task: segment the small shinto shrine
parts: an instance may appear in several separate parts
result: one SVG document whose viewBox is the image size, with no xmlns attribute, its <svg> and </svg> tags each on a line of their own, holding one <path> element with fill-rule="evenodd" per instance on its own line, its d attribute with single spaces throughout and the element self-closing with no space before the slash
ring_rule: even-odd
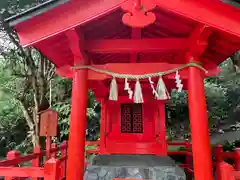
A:
<svg viewBox="0 0 240 180">
<path fill-rule="evenodd" d="M 171 89 L 188 90 L 189 118 L 191 130 L 191 147 L 193 162 L 194 180 L 214 180 L 212 156 L 208 127 L 208 120 L 204 90 L 204 78 L 217 75 L 220 71 L 219 64 L 240 49 L 240 9 L 218 0 L 87 0 L 55 0 L 43 4 L 6 20 L 17 32 L 21 43 L 24 47 L 33 47 L 39 50 L 55 64 L 59 75 L 63 77 L 72 79 L 72 104 L 68 147 L 66 175 L 66 180 L 80 180 L 84 178 L 85 171 L 105 167 L 104 162 L 110 167 L 126 166 L 137 167 L 143 164 L 161 171 L 163 167 L 173 167 L 180 174 L 184 171 L 168 158 L 168 143 L 166 139 L 166 121 L 165 106 L 170 98 Z M 88 89 L 92 89 L 101 105 L 101 122 L 98 155 L 95 159 L 94 167 L 90 164 L 85 167 L 85 148 L 86 112 Z M 46 168 L 44 178 L 60 180 L 56 168 Z M 220 163 L 217 170 L 219 180 L 224 180 L 224 172 L 233 167 Z M 141 176 L 134 176 L 133 179 L 147 179 L 162 178 L 149 175 L 145 177 Z M 111 176 L 112 179 L 128 178 L 120 176 Z M 89 176 L 85 175 L 86 180 L 98 179 Z M 179 180 L 185 179 L 185 175 L 179 175 Z"/>
</svg>

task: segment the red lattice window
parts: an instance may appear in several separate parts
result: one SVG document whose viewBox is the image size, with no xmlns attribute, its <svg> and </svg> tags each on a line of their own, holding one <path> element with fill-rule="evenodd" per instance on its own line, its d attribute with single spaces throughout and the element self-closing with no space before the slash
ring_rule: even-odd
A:
<svg viewBox="0 0 240 180">
<path fill-rule="evenodd" d="M 124 133 L 143 133 L 143 129 L 142 112 L 142 105 L 140 104 L 122 104 L 121 107 L 121 132 Z"/>
</svg>

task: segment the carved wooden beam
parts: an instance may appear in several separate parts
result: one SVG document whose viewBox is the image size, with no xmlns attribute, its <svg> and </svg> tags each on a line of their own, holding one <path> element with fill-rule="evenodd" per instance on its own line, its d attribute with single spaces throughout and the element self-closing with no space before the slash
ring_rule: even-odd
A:
<svg viewBox="0 0 240 180">
<path fill-rule="evenodd" d="M 66 31 L 65 34 L 68 37 L 69 45 L 70 48 L 74 57 L 74 64 L 88 64 L 89 62 L 87 57 L 83 50 L 84 42 L 84 37 L 82 33 L 78 33 L 75 28 L 73 28 L 71 29 Z"/>
<path fill-rule="evenodd" d="M 132 39 L 140 39 L 141 37 L 141 28 L 132 28 Z M 130 57 L 130 62 L 132 63 L 136 63 L 137 61 L 137 59 L 138 53 L 135 53 L 133 52 Z"/>
<path fill-rule="evenodd" d="M 189 47 L 188 51 L 189 55 L 195 57 L 193 58 L 197 58 L 202 55 L 207 48 L 208 46 L 208 39 L 209 37 L 212 33 L 213 32 L 213 28 L 210 27 L 205 25 L 200 25 L 193 31 L 189 38 Z"/>
<path fill-rule="evenodd" d="M 84 45 L 85 50 L 89 52 L 100 53 L 128 53 L 149 52 L 164 52 L 181 51 L 186 50 L 186 48 L 188 44 L 188 39 L 184 38 L 160 38 L 158 39 L 124 39 L 104 40 L 89 40 L 85 42 L 85 47 Z"/>
</svg>

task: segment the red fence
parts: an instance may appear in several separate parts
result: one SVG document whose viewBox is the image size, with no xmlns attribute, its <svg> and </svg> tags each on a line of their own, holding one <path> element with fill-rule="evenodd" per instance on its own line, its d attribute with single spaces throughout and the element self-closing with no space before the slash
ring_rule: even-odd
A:
<svg viewBox="0 0 240 180">
<path fill-rule="evenodd" d="M 240 149 L 238 148 L 233 152 L 224 152 L 222 147 L 221 145 L 217 145 L 215 149 L 215 158 L 216 164 L 215 162 L 216 172 L 216 180 L 240 180 Z M 225 159 L 229 159 L 233 160 L 233 165 L 231 165 L 226 162 L 225 163 Z"/>
<path fill-rule="evenodd" d="M 64 142 L 63 144 L 57 147 L 57 144 L 52 144 L 52 148 L 47 151 L 40 151 L 40 148 L 38 147 L 35 148 L 33 154 L 28 155 L 24 156 L 20 156 L 19 152 L 12 151 L 7 154 L 6 160 L 0 162 L 0 176 L 5 178 L 6 180 L 10 180 L 30 178 L 34 180 L 38 180 L 38 178 L 43 178 L 47 180 L 59 180 L 63 179 L 66 175 L 66 171 L 67 149 L 67 142 Z M 28 165 L 24 166 L 24 163 Z M 31 165 L 31 167 L 28 166 Z"/>
<path fill-rule="evenodd" d="M 0 177 L 5 177 L 6 180 L 20 180 L 30 178 L 34 180 L 38 180 L 39 178 L 43 178 L 47 180 L 63 180 L 66 176 L 67 147 L 67 142 L 64 142 L 62 145 L 58 146 L 56 144 L 52 144 L 50 149 L 44 151 L 40 151 L 40 148 L 36 147 L 31 155 L 21 156 L 18 152 L 12 151 L 7 154 L 6 160 L 0 162 Z M 215 150 L 215 159 L 214 166 L 216 170 L 216 180 L 240 180 L 240 149 L 237 149 L 233 152 L 223 152 L 222 146 L 218 145 Z M 177 150 L 175 151 L 169 151 L 167 155 L 181 155 L 185 157 L 184 163 L 178 165 L 184 169 L 187 175 L 187 179 L 192 179 L 194 170 L 193 169 L 193 161 L 191 148 L 191 144 L 187 141 L 183 142 L 168 142 L 168 146 L 183 147 L 182 151 Z M 86 147 L 91 147 L 86 149 L 86 157 L 90 154 L 98 154 L 99 150 L 99 141 L 94 142 L 86 142 Z M 233 159 L 234 165 L 232 166 L 224 161 L 227 158 Z"/>
<path fill-rule="evenodd" d="M 185 158 L 185 163 L 183 164 L 179 164 L 180 167 L 184 168 L 185 171 L 187 176 L 187 179 L 192 180 L 193 176 L 194 176 L 193 171 L 194 173 L 193 166 L 193 160 L 192 156 L 191 143 L 190 145 L 189 141 L 184 141 L 186 142 L 168 142 L 168 146 L 172 146 L 183 147 L 183 149 L 182 151 L 176 150 L 178 151 L 170 151 L 169 150 L 168 155 L 183 155 Z"/>
</svg>

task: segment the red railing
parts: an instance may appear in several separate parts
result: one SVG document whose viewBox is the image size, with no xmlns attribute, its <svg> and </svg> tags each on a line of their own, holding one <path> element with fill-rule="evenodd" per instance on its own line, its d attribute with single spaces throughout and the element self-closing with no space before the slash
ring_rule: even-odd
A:
<svg viewBox="0 0 240 180">
<path fill-rule="evenodd" d="M 24 156 L 20 156 L 19 152 L 11 151 L 7 154 L 6 160 L 0 161 L 0 177 L 5 177 L 6 180 L 15 180 L 15 177 L 18 177 L 17 180 L 21 180 L 23 179 L 30 178 L 34 180 L 38 180 L 39 178 L 43 178 L 47 180 L 63 180 L 66 176 L 67 147 L 67 142 L 64 142 L 62 145 L 58 146 L 56 144 L 52 144 L 50 149 L 41 152 L 40 148 L 36 147 L 33 153 L 29 155 Z M 240 149 L 237 149 L 233 152 L 223 152 L 222 146 L 218 145 L 215 150 L 215 159 L 214 166 L 216 170 L 216 180 L 240 180 Z M 168 146 L 172 146 L 183 147 L 182 151 L 177 150 L 175 151 L 169 151 L 167 155 L 183 155 L 185 159 L 183 163 L 178 165 L 184 169 L 187 175 L 187 179 L 192 179 L 194 170 L 193 169 L 193 161 L 191 148 L 191 144 L 187 141 L 184 142 L 168 142 Z M 96 141 L 94 142 L 86 142 L 86 157 L 90 154 L 98 154 L 100 142 Z M 234 165 L 232 166 L 228 164 L 224 161 L 227 157 L 234 160 Z"/>
<path fill-rule="evenodd" d="M 23 179 L 30 178 L 34 180 L 38 180 L 38 178 L 43 178 L 47 180 L 59 180 L 63 179 L 66 175 L 66 171 L 67 149 L 67 142 L 64 142 L 63 144 L 57 147 L 57 144 L 52 144 L 51 148 L 47 151 L 41 151 L 39 147 L 34 148 L 33 154 L 28 155 L 24 156 L 20 156 L 20 153 L 14 151 L 10 151 L 7 155 L 6 160 L 0 161 L 0 176 L 5 178 L 7 180 L 13 180 L 17 178 L 19 180 L 20 178 Z M 28 164 L 24 166 L 23 162 Z M 31 165 L 31 167 L 28 166 Z"/>
<path fill-rule="evenodd" d="M 192 154 L 191 145 L 189 141 L 184 141 L 186 142 L 168 142 L 168 146 L 174 146 L 181 147 L 185 148 L 181 151 L 179 151 L 179 149 L 176 151 L 168 151 L 168 155 L 181 155 L 185 156 L 185 163 L 181 164 L 178 165 L 183 168 L 185 170 L 187 177 L 187 179 L 192 179 L 194 175 L 193 172 L 194 174 L 193 165 L 193 161 Z"/>
<path fill-rule="evenodd" d="M 216 176 L 216 180 L 240 180 L 240 149 L 238 148 L 236 148 L 234 152 L 224 152 L 222 147 L 221 145 L 217 145 L 215 149 L 215 158 Z M 231 165 L 226 162 L 225 163 L 225 159 L 232 159 L 233 161 L 233 165 Z"/>
</svg>

